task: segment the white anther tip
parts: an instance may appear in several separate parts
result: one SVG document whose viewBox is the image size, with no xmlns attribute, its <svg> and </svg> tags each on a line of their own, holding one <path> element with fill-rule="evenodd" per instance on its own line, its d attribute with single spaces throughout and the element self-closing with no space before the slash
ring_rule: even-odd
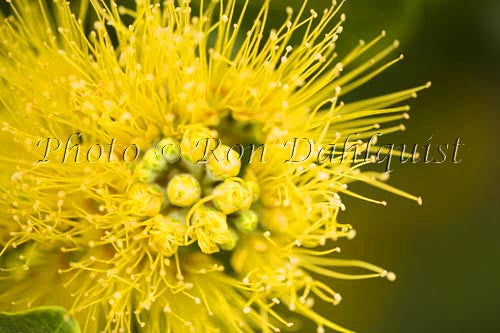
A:
<svg viewBox="0 0 500 333">
<path fill-rule="evenodd" d="M 395 273 L 391 272 L 388 272 L 386 276 L 389 281 L 394 282 L 396 279 L 397 278 Z"/>
<path fill-rule="evenodd" d="M 347 238 L 351 240 L 355 238 L 357 233 L 356 230 L 353 229 L 349 231 L 347 235 Z"/>
</svg>

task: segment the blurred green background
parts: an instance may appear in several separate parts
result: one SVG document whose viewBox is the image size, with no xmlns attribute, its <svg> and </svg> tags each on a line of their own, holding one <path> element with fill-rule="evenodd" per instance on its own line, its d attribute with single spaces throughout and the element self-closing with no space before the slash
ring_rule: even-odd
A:
<svg viewBox="0 0 500 333">
<path fill-rule="evenodd" d="M 368 96 L 414 86 L 431 81 L 434 86 L 412 102 L 412 118 L 406 122 L 408 131 L 385 138 L 384 143 L 424 144 L 431 135 L 433 144 L 452 143 L 459 137 L 466 146 L 460 150 L 461 163 L 397 165 L 390 183 L 425 198 L 422 208 L 413 202 L 364 186 L 355 188 L 360 192 L 389 202 L 388 207 L 375 206 L 355 199 L 346 200 L 347 211 L 341 215 L 342 221 L 353 224 L 359 233 L 354 241 L 340 241 L 344 257 L 362 259 L 395 271 L 399 277 L 393 284 L 382 279 L 350 282 L 336 281 L 331 285 L 345 297 L 338 307 L 323 307 L 329 318 L 359 332 L 379 332 L 390 333 L 453 332 L 500 333 L 500 272 L 499 163 L 497 141 L 500 105 L 500 0 L 349 0 L 343 10 L 348 17 L 338 50 L 345 53 L 360 38 L 368 40 L 385 28 L 390 38 L 399 38 L 405 61 L 363 87 L 355 96 Z M 271 25 L 281 25 L 285 6 L 299 6 L 302 1 L 273 1 Z M 329 0 L 312 0 L 311 7 L 320 10 L 329 5 Z M 251 11 L 255 12 L 262 1 L 255 1 Z M 312 332 L 314 328 L 303 328 L 301 332 Z"/>
<path fill-rule="evenodd" d="M 406 56 L 403 62 L 363 88 L 361 94 L 372 95 L 372 91 L 392 90 L 419 84 L 431 79 L 433 86 L 412 103 L 411 119 L 406 122 L 407 131 L 384 139 L 384 143 L 424 143 L 431 135 L 433 144 L 453 143 L 458 136 L 466 146 L 461 149 L 462 163 L 399 165 L 391 177 L 391 184 L 423 197 L 425 204 L 421 207 L 407 200 L 361 186 L 356 189 L 389 202 L 388 207 L 374 206 L 354 199 L 346 201 L 347 211 L 340 217 L 357 228 L 358 235 L 354 240 L 341 243 L 344 257 L 361 258 L 397 272 L 398 278 L 394 285 L 382 280 L 335 283 L 345 299 L 329 313 L 344 325 L 360 332 L 412 333 L 431 332 L 449 333 L 464 332 L 487 333 L 500 332 L 500 248 L 499 187 L 497 141 L 500 106 L 500 1 L 428 0 L 353 0 L 346 3 L 345 11 L 348 17 L 344 38 L 356 40 L 386 28 L 390 36 L 401 39 L 401 50 Z"/>
</svg>

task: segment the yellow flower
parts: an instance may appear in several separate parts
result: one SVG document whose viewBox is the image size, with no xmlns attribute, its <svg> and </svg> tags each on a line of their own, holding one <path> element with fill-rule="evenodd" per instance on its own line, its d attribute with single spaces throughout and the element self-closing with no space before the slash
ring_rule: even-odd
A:
<svg viewBox="0 0 500 333">
<path fill-rule="evenodd" d="M 314 298 L 338 305 L 341 297 L 332 287 L 337 279 L 385 278 L 395 280 L 395 274 L 361 261 L 336 259 L 335 240 L 355 237 L 353 226 L 342 223 L 343 197 L 352 196 L 382 205 L 386 203 L 352 192 L 348 186 L 357 180 L 422 203 L 421 199 L 384 184 L 388 176 L 362 168 L 372 160 L 360 163 L 333 154 L 328 164 L 302 160 L 308 146 L 300 146 L 296 152 L 297 163 L 283 163 L 291 155 L 282 145 L 296 138 L 308 138 L 318 145 L 336 143 L 341 150 L 348 135 L 359 133 L 355 140 L 364 140 L 377 133 L 385 134 L 404 129 L 400 124 L 384 126 L 408 118 L 408 107 L 404 102 L 429 85 L 344 104 L 346 95 L 402 59 L 383 60 L 397 47 L 397 41 L 375 51 L 385 38 L 385 32 L 367 43 L 363 41 L 350 52 L 337 52 L 336 46 L 345 18 L 335 2 L 321 14 L 306 11 L 307 0 L 297 13 L 288 7 L 283 25 L 269 28 L 269 0 L 264 2 L 256 18 L 244 14 L 251 0 L 242 0 L 243 8 L 234 0 L 202 1 L 195 11 L 188 1 L 166 1 L 138 0 L 134 9 L 121 6 L 117 1 L 82 0 L 79 7 L 62 0 L 48 5 L 46 1 L 9 1 L 13 15 L 0 22 L 0 140 L 6 148 L 0 152 L 0 299 L 8 311 L 46 304 L 64 305 L 78 318 L 84 332 L 271 332 L 290 327 L 303 318 L 313 321 L 321 333 L 326 329 L 350 332 L 317 311 Z M 231 144 L 264 144 L 267 150 L 261 160 L 248 163 Z M 361 151 L 371 154 L 379 148 L 356 142 Z M 346 267 L 362 268 L 367 274 L 353 275 L 345 272 Z M 322 155 L 317 146 L 309 153 Z"/>
</svg>

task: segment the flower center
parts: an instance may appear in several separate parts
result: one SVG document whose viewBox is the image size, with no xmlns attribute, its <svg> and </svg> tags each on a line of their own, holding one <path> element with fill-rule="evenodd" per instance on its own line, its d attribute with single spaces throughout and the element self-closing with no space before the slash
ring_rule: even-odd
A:
<svg viewBox="0 0 500 333">
<path fill-rule="evenodd" d="M 259 186 L 254 180 L 243 176 L 241 157 L 239 153 L 226 145 L 220 144 L 212 149 L 206 146 L 215 142 L 216 133 L 201 125 L 192 125 L 184 131 L 182 138 L 164 138 L 144 153 L 132 167 L 133 183 L 129 188 L 128 195 L 131 205 L 131 211 L 145 219 L 151 248 L 167 256 L 173 255 L 182 247 L 197 248 L 191 245 L 196 243 L 203 253 L 215 253 L 221 250 L 231 251 L 236 247 L 241 235 L 257 230 L 259 218 Z"/>
</svg>

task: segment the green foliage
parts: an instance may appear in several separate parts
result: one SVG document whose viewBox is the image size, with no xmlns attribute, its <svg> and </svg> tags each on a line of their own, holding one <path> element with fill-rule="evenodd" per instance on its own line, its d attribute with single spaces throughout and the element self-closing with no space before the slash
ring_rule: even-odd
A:
<svg viewBox="0 0 500 333">
<path fill-rule="evenodd" d="M 77 321 L 70 316 L 67 311 L 59 307 L 41 307 L 32 310 L 16 313 L 0 313 L 0 333 L 81 333 Z"/>
</svg>

